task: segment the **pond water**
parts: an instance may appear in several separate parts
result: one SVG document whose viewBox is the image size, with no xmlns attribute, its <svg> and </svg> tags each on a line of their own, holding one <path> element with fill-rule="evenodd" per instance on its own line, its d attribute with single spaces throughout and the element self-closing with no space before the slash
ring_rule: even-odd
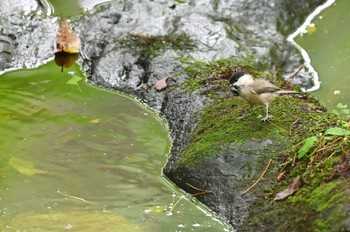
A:
<svg viewBox="0 0 350 232">
<path fill-rule="evenodd" d="M 225 231 L 227 227 L 199 204 L 168 183 L 161 173 L 170 145 L 166 124 L 152 111 L 133 99 L 117 93 L 97 88 L 86 83 L 78 65 L 62 70 L 52 61 L 36 69 L 12 71 L 0 76 L 0 148 L 0 231 L 92 231 Z"/>
<path fill-rule="evenodd" d="M 311 92 L 329 109 L 335 109 L 339 103 L 350 106 L 350 75 L 350 16 L 350 1 L 346 0 L 327 1 L 332 4 L 320 13 L 308 24 L 303 33 L 298 35 L 295 40 L 308 54 L 311 60 L 311 64 L 317 73 L 321 83 L 320 87 L 317 91 Z"/>
<path fill-rule="evenodd" d="M 41 1 L 45 6 L 49 7 L 53 14 L 54 15 L 59 16 L 63 16 L 68 17 L 75 16 L 83 14 L 85 10 L 90 10 L 94 7 L 100 4 L 112 1 L 114 0 L 41 0 Z"/>
</svg>

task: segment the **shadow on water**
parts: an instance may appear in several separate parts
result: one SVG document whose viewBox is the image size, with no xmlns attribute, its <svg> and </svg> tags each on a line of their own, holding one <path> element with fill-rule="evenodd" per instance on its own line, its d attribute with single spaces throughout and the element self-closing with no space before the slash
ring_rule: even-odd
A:
<svg viewBox="0 0 350 232">
<path fill-rule="evenodd" d="M 0 127 L 2 132 L 0 136 L 0 168 L 1 172 L 0 185 L 0 227 L 6 231 L 60 231 L 64 230 L 83 231 L 222 231 L 227 227 L 201 207 L 165 181 L 161 176 L 161 169 L 165 162 L 170 145 L 167 129 L 164 122 L 153 112 L 131 98 L 109 91 L 93 87 L 87 84 L 77 65 L 62 70 L 52 61 L 36 69 L 12 71 L 0 76 Z"/>
</svg>

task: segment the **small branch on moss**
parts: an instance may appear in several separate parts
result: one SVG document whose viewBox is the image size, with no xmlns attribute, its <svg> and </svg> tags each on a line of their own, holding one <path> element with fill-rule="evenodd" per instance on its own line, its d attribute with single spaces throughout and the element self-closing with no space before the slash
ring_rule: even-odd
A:
<svg viewBox="0 0 350 232">
<path fill-rule="evenodd" d="M 294 126 L 298 124 L 300 120 L 300 118 L 297 118 L 292 124 L 290 127 L 289 132 L 290 135 L 292 135 L 292 131 Z"/>
<path fill-rule="evenodd" d="M 290 131 L 288 131 L 285 129 L 272 122 L 268 120 L 268 121 L 270 124 L 278 129 L 279 129 L 285 132 L 289 135 L 291 136 L 292 135 Z"/>
<path fill-rule="evenodd" d="M 297 153 L 296 151 L 293 158 L 292 165 L 290 166 L 294 167 L 296 163 L 297 157 Z"/>
<path fill-rule="evenodd" d="M 187 185 L 194 189 L 198 191 L 201 191 L 199 192 L 194 194 L 190 194 L 194 197 L 200 195 L 211 193 L 213 193 L 212 191 L 208 190 L 198 189 L 200 188 L 195 187 L 192 185 L 188 183 L 185 184 Z"/>
<path fill-rule="evenodd" d="M 301 64 L 290 76 L 289 78 L 292 78 L 296 76 L 304 66 L 304 64 Z"/>
<path fill-rule="evenodd" d="M 263 177 L 266 173 L 272 161 L 272 159 L 270 159 L 266 167 L 265 168 L 265 169 L 261 175 L 255 182 L 254 184 L 250 186 L 247 190 L 246 190 L 240 195 L 242 196 L 248 192 L 253 188 L 254 188 L 255 185 L 259 182 L 260 182 Z"/>
<path fill-rule="evenodd" d="M 337 153 L 337 151 L 333 151 L 329 156 L 319 163 L 321 164 L 325 162 L 332 157 Z"/>
</svg>

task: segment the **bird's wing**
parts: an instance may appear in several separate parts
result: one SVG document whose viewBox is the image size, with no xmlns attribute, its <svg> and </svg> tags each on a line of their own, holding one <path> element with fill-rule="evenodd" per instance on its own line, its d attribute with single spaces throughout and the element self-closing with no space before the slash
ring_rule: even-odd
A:
<svg viewBox="0 0 350 232">
<path fill-rule="evenodd" d="M 251 85 L 252 92 L 255 94 L 269 93 L 273 93 L 278 91 L 280 90 L 282 90 L 266 80 L 262 79 L 258 79 L 249 85 Z"/>
</svg>

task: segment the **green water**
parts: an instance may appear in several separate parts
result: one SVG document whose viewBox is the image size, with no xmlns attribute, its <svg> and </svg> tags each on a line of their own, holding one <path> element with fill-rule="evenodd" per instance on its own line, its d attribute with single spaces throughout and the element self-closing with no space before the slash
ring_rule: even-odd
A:
<svg viewBox="0 0 350 232">
<path fill-rule="evenodd" d="M 296 42 L 307 51 L 311 59 L 311 64 L 318 74 L 321 84 L 320 89 L 312 93 L 329 109 L 335 109 L 338 103 L 350 106 L 350 32 L 350 1 L 346 0 L 336 0 L 336 2 L 322 12 L 312 20 L 313 25 L 309 26 L 309 32 L 297 37 Z"/>
<path fill-rule="evenodd" d="M 0 202 L 0 225 L 1 231 L 102 231 L 225 231 L 227 227 L 205 210 L 197 203 L 169 184 L 161 175 L 161 169 L 165 162 L 170 143 L 165 124 L 155 113 L 129 97 L 113 92 L 93 87 L 84 81 L 84 77 L 77 65 L 63 71 L 52 61 L 36 69 L 13 71 L 0 76 Z"/>
<path fill-rule="evenodd" d="M 42 3 L 51 9 L 53 15 L 58 16 L 63 16 L 68 17 L 75 16 L 83 14 L 85 10 L 90 10 L 97 5 L 107 2 L 112 1 L 114 0 L 41 0 Z"/>
</svg>

